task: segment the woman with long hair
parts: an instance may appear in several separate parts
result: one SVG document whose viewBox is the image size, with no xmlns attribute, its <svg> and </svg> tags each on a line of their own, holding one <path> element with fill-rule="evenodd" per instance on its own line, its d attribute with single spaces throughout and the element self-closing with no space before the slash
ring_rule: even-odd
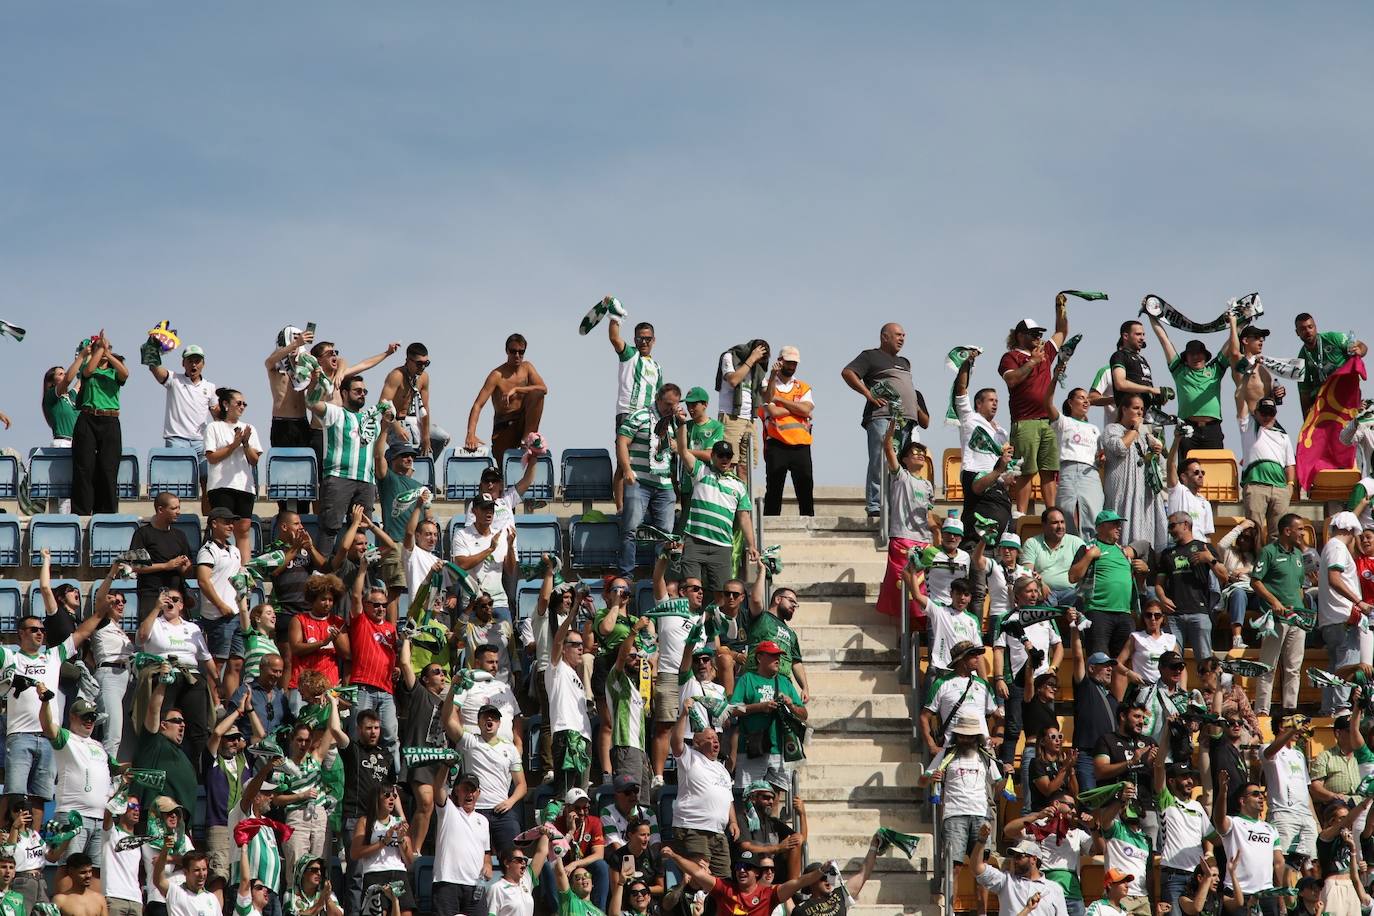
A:
<svg viewBox="0 0 1374 916">
<path fill-rule="evenodd" d="M 206 487 L 208 504 L 212 508 L 226 508 L 237 516 L 234 526 L 234 536 L 242 560 L 245 564 L 252 558 L 251 529 L 256 490 L 254 471 L 262 455 L 262 445 L 255 428 L 241 420 L 248 404 L 240 391 L 230 388 L 220 388 L 216 391 L 219 418 L 209 423 L 205 429 L 204 443 L 208 467 Z"/>
<path fill-rule="evenodd" d="M 409 835 L 409 827 L 401 803 L 399 789 L 394 783 L 378 788 L 367 817 L 359 818 L 352 835 L 349 857 L 357 874 L 361 874 L 364 894 L 371 885 L 399 882 L 404 883 L 404 890 L 399 896 L 402 915 L 407 916 L 415 909 L 409 872 L 417 855 Z"/>
<path fill-rule="evenodd" d="M 1250 575 L 1258 558 L 1257 527 L 1252 519 L 1243 519 L 1218 542 L 1221 563 L 1227 572 L 1228 580 L 1222 586 L 1235 586 L 1227 598 L 1227 606 L 1232 635 L 1232 649 L 1245 649 L 1245 644 L 1242 637 L 1242 626 L 1248 610 L 1259 610 L 1258 598 L 1250 590 Z"/>
<path fill-rule="evenodd" d="M 1129 392 L 1117 396 L 1117 419 L 1105 427 L 1101 445 L 1106 456 L 1105 481 L 1105 506 L 1125 518 L 1120 541 L 1126 544 L 1143 541 L 1160 550 L 1169 543 L 1164 497 L 1163 444 L 1150 433 L 1144 418 L 1145 404 L 1141 394 Z"/>
<path fill-rule="evenodd" d="M 212 711 L 219 706 L 219 671 L 206 643 L 204 632 L 190 616 L 195 607 L 193 598 L 184 586 L 175 584 L 160 592 L 158 607 L 140 622 L 134 643 L 141 653 L 160 656 L 172 666 L 173 681 L 166 687 L 162 709 L 180 709 L 186 720 L 185 736 L 182 746 L 194 766 L 198 766 L 212 726 Z M 160 666 L 149 663 L 138 672 L 133 721 L 137 725 L 143 721 Z"/>
<path fill-rule="evenodd" d="M 1088 540 L 1094 536 L 1094 518 L 1104 505 L 1102 482 L 1097 469 L 1101 431 L 1088 418 L 1090 400 L 1088 392 L 1082 388 L 1071 389 L 1059 408 L 1054 403 L 1056 387 L 1052 384 L 1047 390 L 1045 405 L 1050 423 L 1058 442 L 1060 458 L 1059 482 L 1055 504 L 1064 513 L 1068 532 Z"/>
</svg>

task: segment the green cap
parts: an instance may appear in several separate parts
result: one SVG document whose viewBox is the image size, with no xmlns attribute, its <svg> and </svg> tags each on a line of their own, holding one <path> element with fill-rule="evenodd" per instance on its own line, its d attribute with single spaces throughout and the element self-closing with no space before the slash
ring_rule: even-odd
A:
<svg viewBox="0 0 1374 916">
<path fill-rule="evenodd" d="M 705 403 L 709 403 L 709 395 L 703 388 L 697 386 L 690 389 L 684 398 L 684 402 L 689 404 L 698 402 Z"/>
<path fill-rule="evenodd" d="M 205 355 L 204 351 L 199 345 L 189 345 L 184 349 L 182 354 L 183 358 L 200 357 L 204 359 Z"/>
<path fill-rule="evenodd" d="M 1104 509 L 1097 514 L 1094 520 L 1094 524 L 1098 525 L 1109 522 L 1123 522 L 1127 519 L 1111 509 Z"/>
<path fill-rule="evenodd" d="M 757 792 L 765 792 L 774 793 L 775 789 L 771 784 L 763 780 L 754 780 L 747 788 L 745 794 L 751 795 Z"/>
</svg>

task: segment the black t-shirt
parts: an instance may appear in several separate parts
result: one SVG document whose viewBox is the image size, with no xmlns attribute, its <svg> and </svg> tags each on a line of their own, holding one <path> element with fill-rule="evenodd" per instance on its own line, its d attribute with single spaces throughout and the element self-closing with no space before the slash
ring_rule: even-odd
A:
<svg viewBox="0 0 1374 916">
<path fill-rule="evenodd" d="M 152 564 L 164 563 L 180 556 L 185 556 L 194 562 L 195 556 L 182 531 L 174 528 L 163 531 L 151 525 L 143 525 L 136 530 L 130 541 L 130 550 L 141 548 L 147 550 Z M 140 595 L 154 593 L 182 582 L 182 573 L 173 570 L 158 572 L 140 572 L 138 576 L 138 591 Z M 152 611 L 153 606 L 140 606 L 140 616 L 145 616 Z"/>
<path fill-rule="evenodd" d="M 641 875 L 644 882 L 651 887 L 657 883 L 663 872 L 661 862 L 653 853 L 652 847 L 643 853 L 634 857 L 634 870 Z M 623 844 L 611 849 L 604 850 L 604 858 L 612 875 L 619 875 L 622 861 L 625 856 L 629 854 L 627 847 Z M 625 902 L 623 906 L 628 907 L 628 891 L 624 891 Z M 622 911 L 628 913 L 628 908 Z"/>
<path fill-rule="evenodd" d="M 1053 702 L 1046 703 L 1034 697 L 1023 704 L 1022 716 L 1023 730 L 1028 742 L 1036 740 L 1048 726 L 1059 727 L 1059 721 Z"/>
<path fill-rule="evenodd" d="M 379 746 L 366 747 L 355 740 L 342 750 L 345 780 L 345 787 L 343 799 L 343 813 L 345 817 L 363 817 L 372 809 L 376 793 L 382 785 L 395 781 L 396 776 L 392 754 Z"/>
<path fill-rule="evenodd" d="M 1240 787 L 1251 779 L 1241 750 L 1223 735 L 1209 736 L 1209 747 L 1215 794 L 1220 792 L 1219 774 L 1224 771 L 1230 775 L 1229 792 L 1233 794 L 1239 791 Z M 1231 798 L 1226 799 L 1228 814 L 1236 814 L 1238 807 Z"/>
<path fill-rule="evenodd" d="M 849 897 L 847 891 L 841 888 L 837 888 L 828 894 L 822 895 L 812 895 L 795 907 L 792 912 L 793 916 L 846 916 Z M 812 888 L 820 886 L 815 884 Z"/>
<path fill-rule="evenodd" d="M 1195 563 L 1192 558 L 1208 549 L 1208 543 L 1198 540 L 1193 540 L 1186 544 L 1169 546 L 1160 554 L 1156 567 L 1156 574 L 1165 577 L 1166 594 L 1174 603 L 1178 613 L 1205 613 L 1210 611 L 1210 566 L 1202 562 Z"/>
<path fill-rule="evenodd" d="M 74 633 L 78 622 L 66 606 L 59 606 L 55 611 L 44 618 L 43 623 L 45 634 L 45 644 L 50 647 L 58 646 Z"/>
<path fill-rule="evenodd" d="M 418 681 L 411 690 L 408 705 L 408 716 L 405 720 L 402 735 L 402 747 L 444 747 L 447 743 L 439 713 L 444 699 L 423 686 Z"/>
<path fill-rule="evenodd" d="M 1038 756 L 1031 761 L 1029 771 L 1031 807 L 1037 810 L 1044 808 L 1051 800 L 1056 795 L 1065 790 L 1068 786 L 1067 780 L 1061 784 L 1060 789 L 1056 793 L 1049 795 L 1041 794 L 1036 785 L 1036 780 L 1042 777 L 1056 778 L 1064 765 L 1061 761 L 1051 761 L 1045 758 Z"/>
<path fill-rule="evenodd" d="M 273 577 L 273 599 L 278 610 L 293 614 L 306 612 L 308 608 L 304 593 L 304 586 L 316 568 L 312 558 L 308 550 L 301 550 L 277 573 Z"/>
<path fill-rule="evenodd" d="M 1145 736 L 1124 736 L 1114 731 L 1101 737 L 1094 749 L 1094 757 L 1107 756 L 1110 763 L 1121 763 L 1129 759 L 1134 759 L 1138 762 L 1114 779 L 1134 783 L 1137 790 L 1137 807 L 1144 809 L 1152 808 L 1153 796 L 1152 785 L 1153 773 L 1152 768 L 1138 759 L 1147 748 L 1157 746 L 1154 740 Z M 1099 780 L 1099 782 L 1108 782 L 1113 780 Z"/>
<path fill-rule="evenodd" d="M 1074 746 L 1084 752 L 1093 751 L 1102 735 L 1110 734 L 1115 728 L 1118 700 L 1108 690 L 1092 680 L 1091 675 L 1074 682 Z"/>
<path fill-rule="evenodd" d="M 1128 351 L 1118 349 L 1111 358 L 1110 363 L 1111 368 L 1123 367 L 1127 380 L 1146 387 L 1154 387 L 1151 369 L 1148 362 L 1139 351 Z"/>
</svg>

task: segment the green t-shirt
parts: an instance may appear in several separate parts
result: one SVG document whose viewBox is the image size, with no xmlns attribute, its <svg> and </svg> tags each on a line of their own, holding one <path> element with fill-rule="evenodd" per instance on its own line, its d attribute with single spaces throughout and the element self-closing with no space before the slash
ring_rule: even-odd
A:
<svg viewBox="0 0 1374 916">
<path fill-rule="evenodd" d="M 1242 484 L 1255 484 L 1271 486 L 1285 489 L 1289 487 L 1284 466 L 1275 461 L 1269 460 L 1260 460 L 1254 462 L 1245 468 L 1242 478 Z"/>
<path fill-rule="evenodd" d="M 791 678 L 793 665 L 802 660 L 798 637 L 792 628 L 772 613 L 766 611 L 751 621 L 748 627 L 748 643 L 750 647 L 746 667 L 750 670 L 757 670 L 757 663 L 752 649 L 759 643 L 768 640 L 775 642 L 783 652 L 780 663 L 779 677 Z"/>
<path fill-rule="evenodd" d="M 1304 375 L 1299 384 L 1300 391 L 1314 391 L 1325 381 L 1328 376 L 1346 362 L 1348 356 L 1346 349 L 1348 342 L 1347 334 L 1341 332 L 1319 332 L 1314 348 L 1303 347 L 1298 354 L 1304 365 Z"/>
<path fill-rule="evenodd" d="M 771 678 L 765 678 L 749 670 L 737 679 L 730 700 L 731 704 L 751 704 L 773 700 L 780 694 L 784 694 L 801 706 L 801 697 L 790 679 L 781 675 Z M 778 716 L 771 713 L 752 713 L 744 716 L 738 723 L 742 737 L 767 731 L 769 735 L 768 744 L 770 754 L 782 754 L 781 728 Z"/>
<path fill-rule="evenodd" d="M 589 901 L 579 898 L 569 889 L 557 891 L 558 909 L 558 916 L 606 916 L 603 912 Z"/>
<path fill-rule="evenodd" d="M 707 418 L 705 422 L 698 424 L 694 423 L 687 425 L 689 449 L 702 451 L 711 449 L 717 441 L 721 441 L 724 437 L 724 425 L 718 420 Z M 693 485 L 691 478 L 683 472 L 680 460 L 675 460 L 675 474 L 678 481 L 680 492 L 691 494 Z"/>
<path fill-rule="evenodd" d="M 1304 594 L 1303 590 L 1304 570 L 1302 549 L 1296 547 L 1291 550 L 1285 550 L 1276 542 L 1269 542 L 1259 553 L 1251 573 L 1252 581 L 1262 582 L 1267 590 L 1287 608 L 1291 609 L 1304 607 Z"/>
<path fill-rule="evenodd" d="M 404 541 L 409 515 L 405 513 L 397 517 L 394 512 L 397 497 L 421 486 L 420 482 L 413 477 L 406 477 L 388 468 L 387 474 L 379 481 L 379 500 L 384 530 L 398 545 Z"/>
<path fill-rule="evenodd" d="M 1120 545 L 1097 542 L 1101 555 L 1090 566 L 1091 584 L 1085 603 L 1085 610 L 1118 613 L 1130 613 L 1132 604 L 1133 578 L 1129 559 L 1125 555 Z"/>
<path fill-rule="evenodd" d="M 0 898 L 0 916 L 27 916 L 28 911 L 22 894 L 15 890 L 8 890 Z"/>
<path fill-rule="evenodd" d="M 80 406 L 100 410 L 118 410 L 120 406 L 120 389 L 125 382 L 119 380 L 115 370 L 110 366 L 92 371 L 91 375 L 83 379 L 80 395 Z"/>
<path fill-rule="evenodd" d="M 603 608 L 596 612 L 594 620 L 597 636 L 599 654 L 608 656 L 613 658 L 621 645 L 631 632 L 631 625 L 635 618 L 626 612 L 622 612 L 609 635 L 602 636 L 600 629 L 602 623 L 609 614 L 609 609 Z"/>
<path fill-rule="evenodd" d="M 50 426 L 53 437 L 70 439 L 72 437 L 77 416 L 77 411 L 70 391 L 59 398 L 51 387 L 44 391 L 42 406 L 45 414 L 51 418 Z"/>
<path fill-rule="evenodd" d="M 1229 359 L 1223 354 L 1219 354 L 1199 369 L 1189 369 L 1181 355 L 1176 355 L 1168 367 L 1177 386 L 1178 404 L 1178 417 L 1183 418 L 1200 416 L 1221 419 L 1220 402 L 1221 383 L 1230 365 Z"/>
</svg>

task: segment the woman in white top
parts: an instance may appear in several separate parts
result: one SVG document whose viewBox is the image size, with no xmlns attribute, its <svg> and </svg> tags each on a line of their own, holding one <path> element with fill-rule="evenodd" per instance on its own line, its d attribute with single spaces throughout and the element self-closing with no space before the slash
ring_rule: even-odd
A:
<svg viewBox="0 0 1374 916">
<path fill-rule="evenodd" d="M 241 556 L 245 562 L 251 557 L 251 526 L 256 490 L 253 473 L 262 455 L 262 445 L 256 429 L 241 420 L 247 404 L 241 393 L 235 389 L 221 388 L 216 391 L 220 419 L 210 422 L 206 428 L 204 439 L 208 468 L 206 485 L 208 502 L 211 508 L 227 508 L 239 518 L 234 524 L 234 536 Z"/>
<path fill-rule="evenodd" d="M 534 908 L 532 873 L 540 873 L 548 856 L 550 842 L 547 833 L 540 833 L 532 859 L 519 845 L 512 846 L 501 852 L 502 877 L 489 886 L 488 909 L 490 916 L 533 916 Z"/>
<path fill-rule="evenodd" d="M 1062 411 L 1054 405 L 1056 385 L 1052 384 L 1047 389 L 1045 406 L 1059 446 L 1060 466 L 1056 506 L 1064 512 L 1069 533 L 1091 541 L 1095 532 L 1093 521 L 1105 504 L 1102 483 L 1097 468 L 1100 432 L 1098 427 L 1087 419 L 1090 402 L 1089 393 L 1083 388 L 1073 388 L 1062 403 Z M 1063 368 L 1056 371 L 1055 380 L 1059 379 Z"/>
<path fill-rule="evenodd" d="M 1133 631 L 1117 658 L 1117 670 L 1133 685 L 1148 685 L 1156 683 L 1159 678 L 1158 659 L 1166 652 L 1179 650 L 1176 636 L 1164 629 L 1165 616 L 1162 606 L 1152 599 L 1145 602 L 1142 609 L 1142 628 Z"/>
<path fill-rule="evenodd" d="M 927 476 L 929 457 L 925 446 L 913 440 L 906 443 L 899 454 L 894 449 L 894 424 L 888 424 L 884 445 L 887 466 L 891 476 L 888 506 L 888 524 L 889 546 L 886 571 L 877 601 L 877 611 L 895 618 L 903 606 L 903 584 L 914 592 L 914 570 L 908 571 L 908 557 L 913 550 L 920 550 L 931 544 L 936 523 L 932 517 L 933 487 Z"/>
<path fill-rule="evenodd" d="M 408 872 L 416 857 L 409 834 L 409 827 L 402 808 L 397 785 L 383 785 L 378 791 L 368 817 L 358 819 L 351 841 L 350 859 L 363 878 L 364 894 L 373 885 L 402 882 L 405 889 L 399 896 L 401 914 L 410 914 L 415 908 Z"/>
<path fill-rule="evenodd" d="M 119 749 L 122 740 L 124 716 L 123 705 L 130 678 L 131 660 L 134 653 L 134 644 L 118 622 L 127 614 L 126 595 L 122 592 L 111 592 L 111 585 L 120 565 L 117 561 L 111 567 L 98 589 L 95 598 L 95 613 L 106 617 L 89 639 L 95 678 L 99 685 L 99 702 L 101 710 L 106 716 L 102 744 L 112 759 L 120 760 Z"/>
<path fill-rule="evenodd" d="M 1259 604 L 1250 589 L 1250 575 L 1257 559 L 1257 528 L 1253 519 L 1244 519 L 1227 533 L 1218 543 L 1220 561 L 1228 573 L 1229 581 L 1222 584 L 1238 586 L 1229 594 L 1227 604 L 1233 639 L 1232 649 L 1245 648 L 1242 636 L 1242 626 L 1247 610 L 1258 610 Z"/>
<path fill-rule="evenodd" d="M 191 760 L 198 760 L 208 740 L 212 721 L 210 711 L 219 707 L 218 683 L 219 671 L 209 650 L 202 629 L 188 617 L 194 606 L 194 600 L 184 585 L 174 585 L 160 592 L 158 611 L 147 615 L 139 626 L 134 643 L 140 652 L 163 657 L 173 664 L 174 681 L 167 686 L 163 709 L 179 708 L 186 719 L 183 747 Z M 145 710 L 151 696 L 158 665 L 149 663 L 136 673 L 137 685 L 135 693 L 133 722 L 143 722 Z"/>
</svg>

